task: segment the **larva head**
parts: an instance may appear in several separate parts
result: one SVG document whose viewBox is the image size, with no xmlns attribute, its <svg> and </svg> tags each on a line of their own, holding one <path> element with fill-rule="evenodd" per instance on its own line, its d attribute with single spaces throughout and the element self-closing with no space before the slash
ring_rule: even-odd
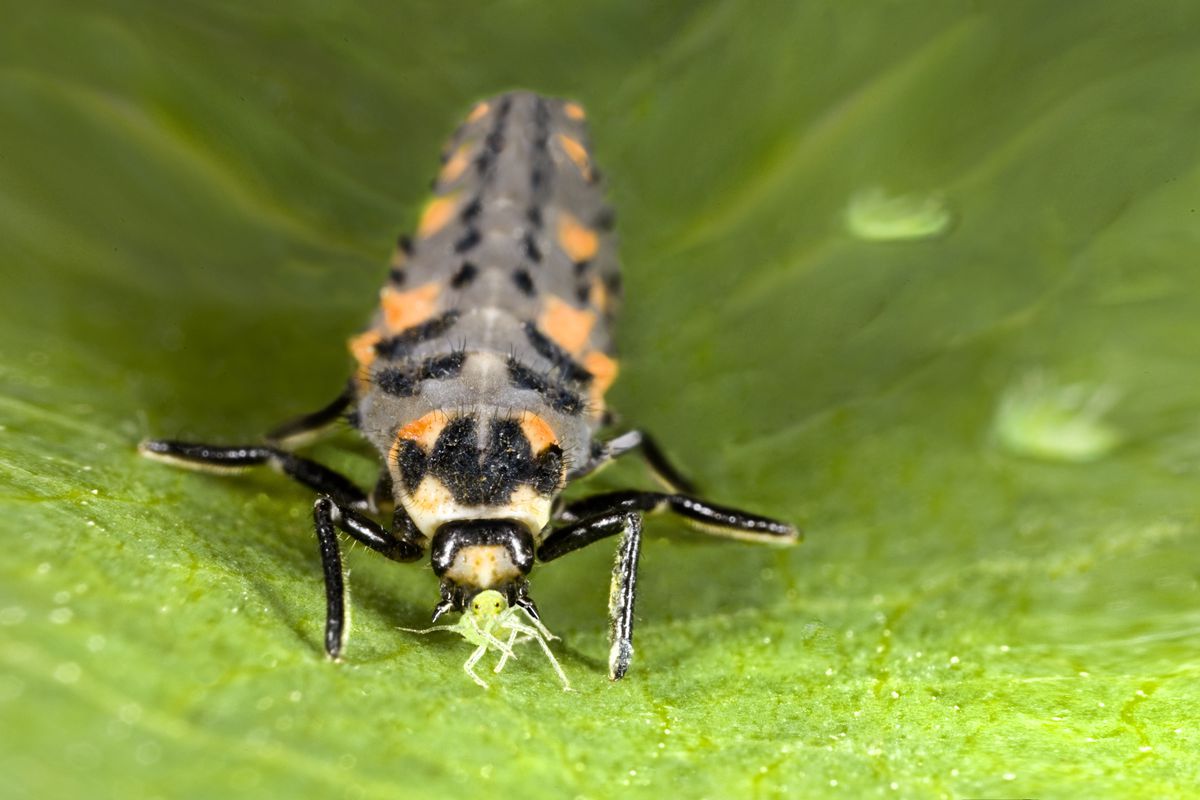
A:
<svg viewBox="0 0 1200 800">
<path fill-rule="evenodd" d="M 526 526 L 515 521 L 500 519 L 482 519 L 448 522 L 440 527 L 431 542 L 431 557 L 433 569 L 442 582 L 442 601 L 434 615 L 448 610 L 467 611 L 476 599 L 486 594 L 499 594 L 507 606 L 524 597 L 527 576 L 534 564 L 534 539 Z"/>
</svg>

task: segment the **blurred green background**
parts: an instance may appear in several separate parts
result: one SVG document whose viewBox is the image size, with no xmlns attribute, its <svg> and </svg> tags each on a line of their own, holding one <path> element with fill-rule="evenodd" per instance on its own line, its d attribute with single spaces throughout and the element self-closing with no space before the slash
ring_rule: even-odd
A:
<svg viewBox="0 0 1200 800">
<path fill-rule="evenodd" d="M 484 3 L 3 3 L 0 71 L 0 792 L 5 798 L 406 797 L 1185 797 L 1200 784 L 1200 554 L 1200 279 L 1200 7 L 1191 2 L 504 2 Z M 637 659 L 625 682 L 605 679 L 608 546 L 535 570 L 534 591 L 577 693 L 565 694 L 532 650 L 483 692 L 463 675 L 464 641 L 397 632 L 424 623 L 437 591 L 427 566 L 398 566 L 358 549 L 349 554 L 354 627 L 344 664 L 322 656 L 323 592 L 305 491 L 270 473 L 225 480 L 139 460 L 133 447 L 146 434 L 238 441 L 329 400 L 349 372 L 344 341 L 369 315 L 395 235 L 413 224 L 444 138 L 477 98 L 519 86 L 583 102 L 619 218 L 628 299 L 620 329 L 623 374 L 611 396 L 626 421 L 652 429 L 713 497 L 800 522 L 808 542 L 787 552 L 707 539 L 656 518 L 644 550 Z M 877 241 L 845 217 L 853 199 L 875 189 L 944 207 L 953 221 L 941 234 Z M 373 457 L 345 432 L 312 452 L 367 484 Z M 574 491 L 646 484 L 629 466 Z M 869 203 L 854 220 L 888 217 Z"/>
</svg>

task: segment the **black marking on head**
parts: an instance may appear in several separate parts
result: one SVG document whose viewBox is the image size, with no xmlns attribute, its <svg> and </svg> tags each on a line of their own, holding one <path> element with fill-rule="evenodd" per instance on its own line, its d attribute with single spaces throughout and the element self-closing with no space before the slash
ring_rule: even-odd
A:
<svg viewBox="0 0 1200 800">
<path fill-rule="evenodd" d="M 576 276 L 582 276 L 589 268 L 592 262 L 589 260 L 582 260 L 574 263 L 573 265 Z"/>
<path fill-rule="evenodd" d="M 397 245 L 398 249 L 406 255 L 412 255 L 413 249 L 412 239 L 407 234 L 402 234 L 398 236 Z"/>
<path fill-rule="evenodd" d="M 531 232 L 527 232 L 524 237 L 523 241 L 526 257 L 531 261 L 535 263 L 540 263 L 542 259 L 542 253 L 538 245 L 534 236 Z"/>
<path fill-rule="evenodd" d="M 426 473 L 428 465 L 426 456 L 419 444 L 409 439 L 405 439 L 400 442 L 397 452 L 397 464 L 403 484 L 410 492 L 414 492 Z"/>
<path fill-rule="evenodd" d="M 469 251 L 479 244 L 481 240 L 481 234 L 477 229 L 471 228 L 454 244 L 454 251 L 460 254 Z"/>
<path fill-rule="evenodd" d="M 451 279 L 451 286 L 456 289 L 460 289 L 468 285 L 474 281 L 478 274 L 478 269 L 471 261 L 464 261 L 456 274 Z"/>
<path fill-rule="evenodd" d="M 506 503 L 517 488 L 527 484 L 541 495 L 550 495 L 560 486 L 563 470 L 562 449 L 557 445 L 548 445 L 536 458 L 518 420 L 504 418 L 492 420 L 485 447 L 479 447 L 477 419 L 470 415 L 453 418 L 441 432 L 428 457 L 427 464 L 428 474 L 436 478 L 449 490 L 456 501 L 465 505 L 500 505 Z"/>
<path fill-rule="evenodd" d="M 534 323 L 528 321 L 522 326 L 529 342 L 536 352 L 548 361 L 566 380 L 586 385 L 592 381 L 593 377 L 592 373 L 579 364 L 567 351 L 542 333 Z"/>
<path fill-rule="evenodd" d="M 404 284 L 406 279 L 406 274 L 404 270 L 400 268 L 391 268 L 389 272 L 389 281 L 393 284 L 398 286 Z"/>
<path fill-rule="evenodd" d="M 434 572 L 440 577 L 451 568 L 459 551 L 464 547 L 479 546 L 502 546 L 506 548 L 513 563 L 522 574 L 527 574 L 534 566 L 535 544 L 529 531 L 521 524 L 510 520 L 494 519 L 479 520 L 462 520 L 445 523 L 436 532 L 431 543 L 431 559 Z M 449 587 L 443 584 L 442 591 L 444 598 L 448 593 L 453 597 L 453 601 L 460 610 L 471 600 L 461 593 L 465 587 Z M 518 585 L 509 587 L 507 594 L 515 597 L 522 593 L 523 579 Z"/>
<path fill-rule="evenodd" d="M 378 356 L 388 359 L 397 359 L 407 354 L 417 345 L 423 342 L 443 335 L 454 326 L 460 315 L 459 311 L 452 309 L 439 316 L 406 329 L 400 333 L 376 343 L 375 350 Z"/>
<path fill-rule="evenodd" d="M 441 380 L 456 377 L 460 374 L 465 360 L 465 352 L 457 351 L 448 355 L 438 356 L 428 359 L 413 369 L 407 369 L 390 367 L 380 370 L 374 377 L 374 382 L 387 393 L 395 396 L 408 397 L 415 395 L 419 389 L 422 382 L 426 380 Z"/>
<path fill-rule="evenodd" d="M 526 217 L 533 226 L 540 229 L 543 225 L 543 218 L 541 208 L 537 206 L 530 206 L 527 211 Z"/>
<path fill-rule="evenodd" d="M 536 372 L 510 355 L 507 362 L 510 380 L 516 388 L 532 390 L 537 393 L 555 410 L 568 415 L 576 415 L 582 413 L 585 401 L 579 395 L 550 380 L 545 376 Z"/>
<path fill-rule="evenodd" d="M 517 269 L 512 274 L 513 282 L 522 293 L 529 297 L 534 297 L 536 293 L 532 279 L 528 271 L 524 269 Z"/>
<path fill-rule="evenodd" d="M 466 223 L 470 223 L 474 218 L 478 216 L 482 209 L 482 204 L 479 197 L 475 197 L 461 211 L 459 217 L 462 222 Z"/>
</svg>

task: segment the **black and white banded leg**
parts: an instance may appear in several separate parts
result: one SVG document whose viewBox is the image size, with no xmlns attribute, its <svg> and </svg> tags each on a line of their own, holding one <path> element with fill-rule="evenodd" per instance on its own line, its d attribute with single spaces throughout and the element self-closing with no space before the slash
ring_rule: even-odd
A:
<svg viewBox="0 0 1200 800">
<path fill-rule="evenodd" d="M 314 522 L 326 588 L 327 614 L 324 643 L 326 652 L 331 659 L 338 660 L 344 643 L 345 631 L 345 587 L 339 543 L 335 527 L 348 534 L 356 541 L 394 561 L 409 562 L 419 559 L 425 551 L 425 538 L 402 509 L 396 509 L 391 532 L 373 520 L 349 508 L 342 507 L 329 496 L 321 496 L 314 503 Z"/>
<path fill-rule="evenodd" d="M 256 466 L 269 466 L 319 493 L 335 498 L 340 503 L 358 510 L 367 510 L 368 498 L 360 488 L 343 475 L 317 462 L 269 445 L 215 445 L 167 440 L 145 440 L 138 447 L 143 456 L 179 467 L 221 474 L 236 474 Z"/>
<path fill-rule="evenodd" d="M 642 534 L 642 514 L 667 509 L 708 532 L 739 539 L 790 545 L 797 541 L 799 533 L 792 525 L 734 509 L 721 507 L 687 495 L 636 491 L 620 491 L 594 496 L 566 506 L 558 516 L 569 523 L 550 532 L 538 549 L 537 556 L 540 561 L 551 561 L 609 536 L 621 534 L 614 567 L 609 606 L 611 629 L 609 672 L 611 680 L 619 680 L 627 672 L 633 653 L 632 643 L 637 575 Z"/>
<path fill-rule="evenodd" d="M 274 428 L 266 434 L 266 440 L 275 446 L 286 449 L 296 449 L 309 443 L 326 431 L 335 423 L 344 416 L 354 399 L 352 387 L 348 384 L 345 390 L 326 406 L 314 412 L 289 420 Z"/>
</svg>

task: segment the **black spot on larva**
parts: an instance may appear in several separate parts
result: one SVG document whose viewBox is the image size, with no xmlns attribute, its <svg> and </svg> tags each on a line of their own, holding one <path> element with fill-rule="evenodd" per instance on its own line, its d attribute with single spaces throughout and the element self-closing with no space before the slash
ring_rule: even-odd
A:
<svg viewBox="0 0 1200 800">
<path fill-rule="evenodd" d="M 610 295 L 614 297 L 620 297 L 622 290 L 622 280 L 619 273 L 613 272 L 603 277 L 604 284 Z"/>
<path fill-rule="evenodd" d="M 540 263 L 542 259 L 542 253 L 532 233 L 527 232 L 523 239 L 523 244 L 526 256 L 529 260 L 535 263 Z"/>
<path fill-rule="evenodd" d="M 391 268 L 389 271 L 389 282 L 397 286 L 405 284 L 406 275 L 404 270 L 400 268 Z"/>
<path fill-rule="evenodd" d="M 471 261 L 464 261 L 459 269 L 451 279 L 451 286 L 456 289 L 460 289 L 468 285 L 474 281 L 478 274 L 478 269 Z"/>
<path fill-rule="evenodd" d="M 397 239 L 397 248 L 406 255 L 411 255 L 413 251 L 413 247 L 411 238 L 408 235 L 402 234 Z"/>
<path fill-rule="evenodd" d="M 447 355 L 433 357 L 414 367 L 391 367 L 380 370 L 374 377 L 374 382 L 387 393 L 396 396 L 407 397 L 415 395 L 424 380 L 439 380 L 457 377 L 461 372 L 465 359 L 465 352 L 456 351 Z"/>
<path fill-rule="evenodd" d="M 548 361 L 560 374 L 565 380 L 586 385 L 592 381 L 593 375 L 576 361 L 567 351 L 543 334 L 533 322 L 527 322 L 522 326 L 529 342 L 536 352 Z"/>
<path fill-rule="evenodd" d="M 403 369 L 390 368 L 379 371 L 373 378 L 374 383 L 389 395 L 407 397 L 415 395 L 419 384 L 415 375 Z"/>
<path fill-rule="evenodd" d="M 594 216 L 592 224 L 595 228 L 604 231 L 610 231 L 615 227 L 616 217 L 615 210 L 610 207 L 605 207 Z"/>
<path fill-rule="evenodd" d="M 485 140 L 485 145 L 490 152 L 494 154 L 498 154 L 504 149 L 505 141 L 502 130 L 499 127 L 488 134 Z"/>
<path fill-rule="evenodd" d="M 510 356 L 507 363 L 510 380 L 516 388 L 532 390 L 542 396 L 553 409 L 566 414 L 575 415 L 581 413 L 584 407 L 583 400 L 579 395 L 552 381 Z"/>
<path fill-rule="evenodd" d="M 471 228 L 454 244 L 454 251 L 460 254 L 469 251 L 479 244 L 481 240 L 481 235 L 478 230 Z"/>
<path fill-rule="evenodd" d="M 405 439 L 400 442 L 397 452 L 397 464 L 400 470 L 401 478 L 404 485 L 410 492 L 415 491 L 426 473 L 427 469 L 427 457 L 419 445 L 411 440 Z"/>
<path fill-rule="evenodd" d="M 542 169 L 539 167 L 534 167 L 530 173 L 530 182 L 531 188 L 535 190 L 540 188 L 544 179 L 544 175 Z"/>
<path fill-rule="evenodd" d="M 535 288 L 529 272 L 523 269 L 517 269 L 512 274 L 512 278 L 514 283 L 521 292 L 527 296 L 532 297 L 535 295 Z"/>
<path fill-rule="evenodd" d="M 474 165 L 478 173 L 482 175 L 488 172 L 491 166 L 493 160 L 493 156 L 490 152 L 482 151 L 474 160 Z"/>
<path fill-rule="evenodd" d="M 530 206 L 527 211 L 526 217 L 533 226 L 540 229 L 543 225 L 543 218 L 541 208 L 537 206 Z"/>
<path fill-rule="evenodd" d="M 592 262 L 589 260 L 584 260 L 580 261 L 574 262 L 574 268 L 576 276 L 582 276 L 589 268 Z"/>
<path fill-rule="evenodd" d="M 379 342 L 375 345 L 375 351 L 381 358 L 396 359 L 406 355 L 417 345 L 425 341 L 442 336 L 454 326 L 461 314 L 453 309 L 437 317 L 409 328 L 400 333 Z"/>
<path fill-rule="evenodd" d="M 579 303 L 584 304 L 588 303 L 590 296 L 590 286 L 587 284 L 579 284 L 576 289 L 576 296 Z"/>
<path fill-rule="evenodd" d="M 478 216 L 482 209 L 482 204 L 479 197 L 475 197 L 464 207 L 460 213 L 460 220 L 466 223 L 471 222 L 474 218 Z"/>
</svg>

